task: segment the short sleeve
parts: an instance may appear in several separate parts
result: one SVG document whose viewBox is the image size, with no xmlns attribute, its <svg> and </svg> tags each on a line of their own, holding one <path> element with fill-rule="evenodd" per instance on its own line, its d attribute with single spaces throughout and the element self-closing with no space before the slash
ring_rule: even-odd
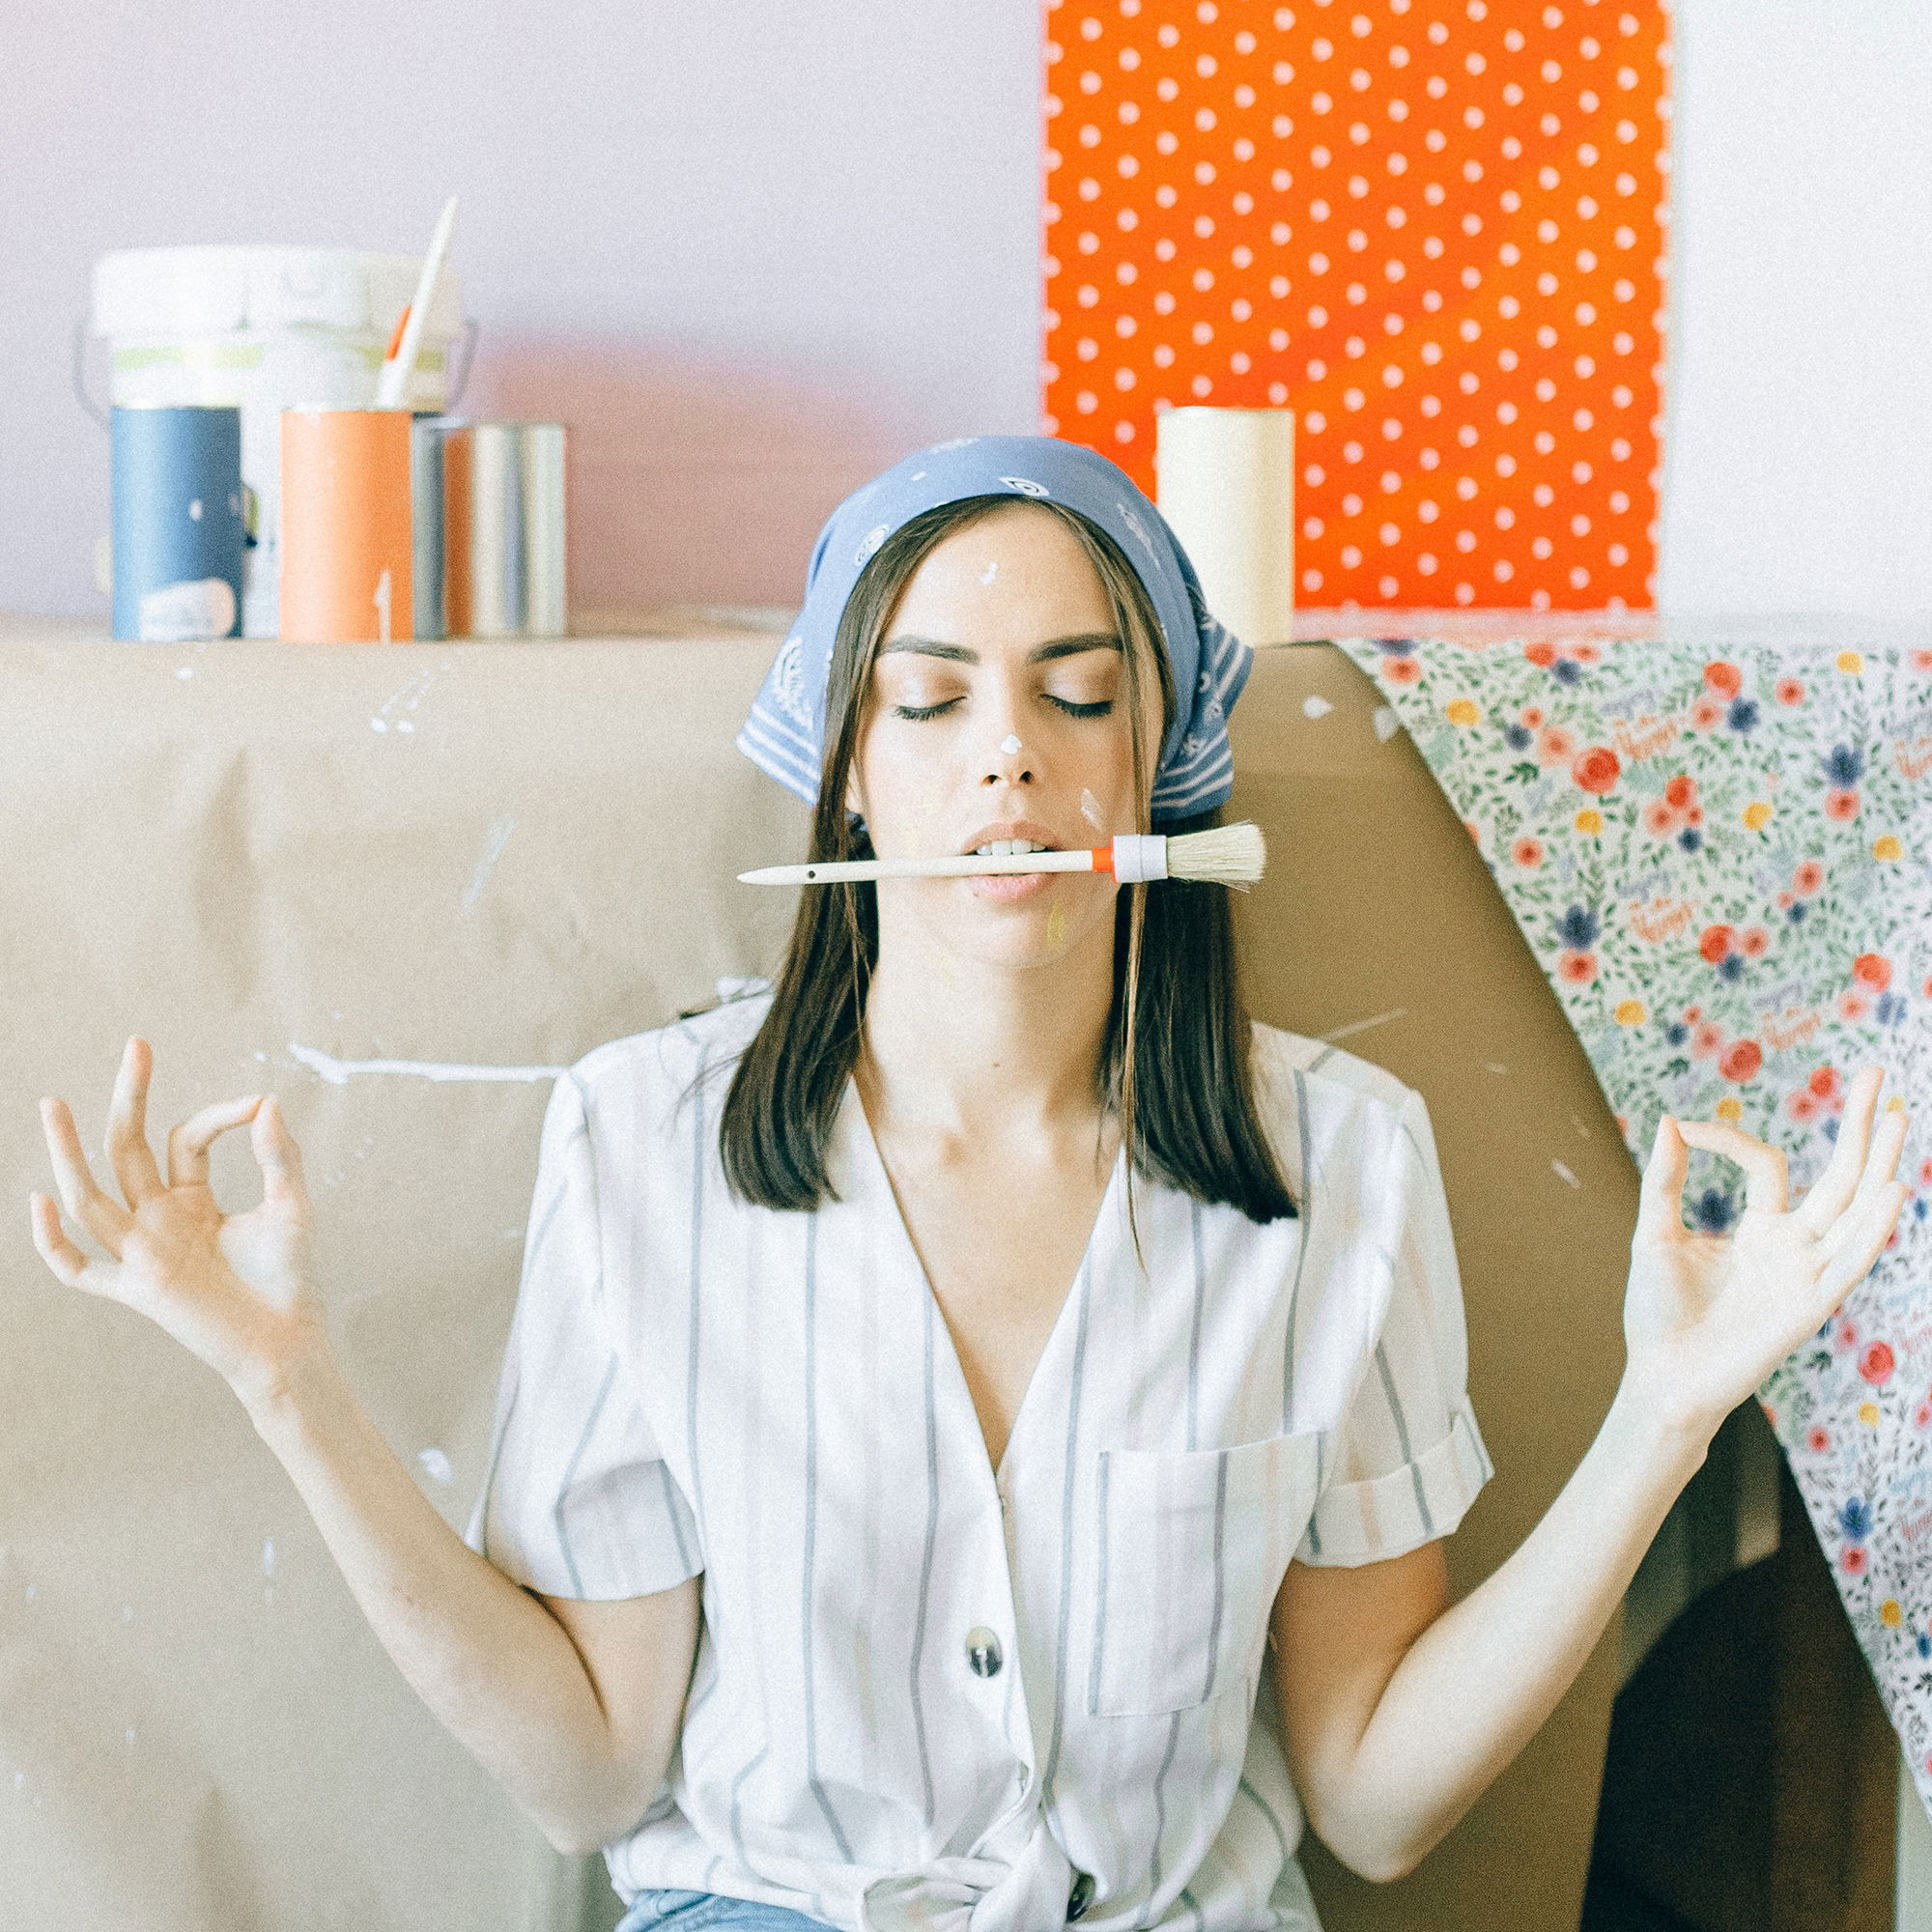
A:
<svg viewBox="0 0 1932 1932">
<path fill-rule="evenodd" d="M 1380 1211 L 1364 1214 L 1392 1274 L 1387 1314 L 1350 1404 L 1325 1448 L 1326 1480 L 1296 1558 L 1310 1564 L 1350 1566 L 1392 1558 L 1453 1531 L 1493 1470 L 1466 1397 L 1466 1332 L 1460 1278 L 1433 1133 L 1421 1095 L 1408 1091 L 1400 1109 L 1379 1185 L 1389 1190 Z"/>
<path fill-rule="evenodd" d="M 618 1600 L 668 1589 L 703 1568 L 695 1519 L 657 1447 L 632 1368 L 615 1343 L 605 1289 L 596 1156 L 589 1103 L 574 1070 L 557 1078 L 546 1110 L 519 1291 L 498 1387 L 486 1478 L 465 1541 L 518 1583 L 561 1599 Z"/>
</svg>

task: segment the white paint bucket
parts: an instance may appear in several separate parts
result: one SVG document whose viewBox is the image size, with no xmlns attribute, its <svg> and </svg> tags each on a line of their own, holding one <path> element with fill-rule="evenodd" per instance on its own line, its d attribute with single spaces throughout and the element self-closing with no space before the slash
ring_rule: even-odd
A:
<svg viewBox="0 0 1932 1932">
<path fill-rule="evenodd" d="M 92 333 L 108 343 L 116 406 L 235 406 L 242 412 L 242 477 L 255 497 L 255 544 L 246 556 L 242 617 L 246 638 L 278 636 L 280 415 L 287 409 L 365 409 L 373 406 L 378 372 L 402 311 L 413 295 L 421 258 L 342 249 L 240 246 L 119 250 L 98 260 L 93 274 Z M 439 284 L 407 399 L 411 410 L 440 412 L 454 398 L 446 393 L 450 346 L 464 330 L 458 277 L 446 268 Z"/>
</svg>

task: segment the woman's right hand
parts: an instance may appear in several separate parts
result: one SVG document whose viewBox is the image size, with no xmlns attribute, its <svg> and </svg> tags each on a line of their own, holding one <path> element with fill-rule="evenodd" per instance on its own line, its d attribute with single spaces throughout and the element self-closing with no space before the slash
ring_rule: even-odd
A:
<svg viewBox="0 0 1932 1932">
<path fill-rule="evenodd" d="M 149 1317 L 220 1375 L 248 1403 L 274 1393 L 302 1352 L 322 1341 L 324 1326 L 308 1276 L 310 1211 L 299 1153 L 273 1097 L 255 1094 L 212 1104 L 176 1126 L 168 1136 L 165 1180 L 149 1146 L 145 1115 L 153 1049 L 138 1036 L 128 1040 L 115 1084 L 104 1146 L 127 1206 L 97 1185 L 66 1102 L 55 1097 L 40 1103 L 43 1123 L 65 1212 L 107 1251 L 106 1261 L 92 1259 L 68 1236 L 55 1202 L 43 1193 L 29 1195 L 34 1243 L 55 1276 L 67 1285 L 123 1302 Z M 223 1214 L 209 1184 L 209 1149 L 223 1131 L 251 1122 L 251 1147 L 264 1179 L 264 1199 L 246 1213 Z"/>
</svg>

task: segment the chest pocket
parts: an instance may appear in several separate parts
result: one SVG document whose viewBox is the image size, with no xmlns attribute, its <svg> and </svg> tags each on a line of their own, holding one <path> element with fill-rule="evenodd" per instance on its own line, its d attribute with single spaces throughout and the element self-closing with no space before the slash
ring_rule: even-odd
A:
<svg viewBox="0 0 1932 1932">
<path fill-rule="evenodd" d="M 1299 1433 L 1223 1449 L 1186 1452 L 1102 1450 L 1096 1487 L 1095 1595 L 1087 1709 L 1094 1716 L 1153 1715 L 1188 1709 L 1257 1678 L 1273 1597 L 1306 1527 L 1318 1489 L 1318 1436 Z"/>
</svg>

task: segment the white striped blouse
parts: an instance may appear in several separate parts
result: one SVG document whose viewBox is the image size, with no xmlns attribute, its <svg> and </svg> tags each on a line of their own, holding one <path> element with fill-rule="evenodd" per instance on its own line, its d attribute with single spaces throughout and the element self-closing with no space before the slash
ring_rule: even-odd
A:
<svg viewBox="0 0 1932 1932">
<path fill-rule="evenodd" d="M 1295 1857 L 1303 1818 L 1280 1750 L 1264 1657 L 1270 1605 L 1290 1561 L 1351 1565 L 1394 1556 L 1453 1529 L 1492 1469 L 1465 1396 L 1466 1331 L 1432 1130 L 1419 1095 L 1350 1054 L 1262 1026 L 1254 1036 L 1261 1104 L 1301 1214 L 1265 1226 L 1137 1177 L 1131 1189 L 1145 1269 L 1136 1261 L 1121 1162 L 995 1471 L 956 1354 L 899 1212 L 855 1089 L 848 1087 L 830 1156 L 836 1200 L 808 1214 L 745 1206 L 725 1187 L 716 1125 L 731 1065 L 769 1004 L 756 998 L 593 1050 L 557 1081 L 546 1115 L 523 1275 L 470 1544 L 519 1583 L 556 1598 L 616 1600 L 661 1591 L 701 1572 L 702 1623 L 679 1748 L 655 1802 L 605 1856 L 618 1893 L 679 1887 L 769 1901 L 856 1932 L 1036 1932 L 1078 1918 L 1086 1928 L 1257 1932 L 1317 1923 Z"/>
</svg>

